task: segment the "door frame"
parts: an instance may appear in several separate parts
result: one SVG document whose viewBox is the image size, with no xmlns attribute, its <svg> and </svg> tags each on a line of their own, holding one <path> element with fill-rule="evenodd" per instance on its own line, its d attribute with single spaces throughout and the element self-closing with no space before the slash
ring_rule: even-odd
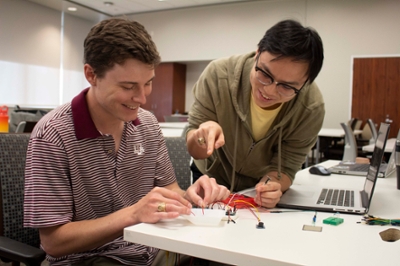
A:
<svg viewBox="0 0 400 266">
<path fill-rule="evenodd" d="M 354 61 L 355 59 L 370 58 L 383 58 L 400 57 L 400 54 L 372 54 L 370 55 L 353 55 L 351 56 L 350 69 L 350 82 L 349 99 L 349 103 L 350 103 L 348 107 L 349 109 L 349 119 L 351 119 L 352 113 L 352 108 L 353 100 L 352 102 L 353 89 L 353 85 L 354 65 Z"/>
</svg>

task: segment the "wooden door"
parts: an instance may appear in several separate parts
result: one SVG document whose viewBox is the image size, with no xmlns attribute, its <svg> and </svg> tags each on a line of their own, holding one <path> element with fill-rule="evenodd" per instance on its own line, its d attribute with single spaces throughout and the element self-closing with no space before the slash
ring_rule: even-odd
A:
<svg viewBox="0 0 400 266">
<path fill-rule="evenodd" d="M 352 117 L 365 121 L 370 118 L 378 125 L 378 130 L 380 122 L 391 122 L 391 128 L 389 138 L 396 137 L 400 126 L 400 110 L 399 106 L 400 98 L 400 57 L 378 57 L 374 58 L 354 58 L 353 63 L 353 81 L 352 104 Z"/>
<path fill-rule="evenodd" d="M 155 70 L 155 77 L 152 84 L 152 93 L 147 98 L 146 104 L 141 106 L 143 108 L 152 112 L 156 117 L 159 122 L 164 122 L 164 115 L 171 115 L 177 112 L 182 114 L 185 110 L 185 102 L 186 80 L 186 65 L 178 63 L 161 63 Z"/>
</svg>

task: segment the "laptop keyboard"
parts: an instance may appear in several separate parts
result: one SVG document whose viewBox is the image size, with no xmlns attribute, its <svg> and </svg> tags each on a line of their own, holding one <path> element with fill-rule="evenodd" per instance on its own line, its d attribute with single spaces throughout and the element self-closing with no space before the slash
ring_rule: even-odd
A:
<svg viewBox="0 0 400 266">
<path fill-rule="evenodd" d="M 366 172 L 368 171 L 370 165 L 368 164 L 357 164 L 359 165 L 354 165 L 354 168 L 353 166 L 352 170 Z"/>
<path fill-rule="evenodd" d="M 318 199 L 317 204 L 330 205 L 339 206 L 350 207 L 354 207 L 354 191 L 349 190 L 329 189 L 322 189 L 321 193 Z"/>
</svg>

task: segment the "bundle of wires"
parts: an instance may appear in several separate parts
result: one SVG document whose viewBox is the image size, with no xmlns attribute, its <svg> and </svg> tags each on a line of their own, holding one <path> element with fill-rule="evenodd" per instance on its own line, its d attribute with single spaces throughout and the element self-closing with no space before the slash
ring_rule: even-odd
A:
<svg viewBox="0 0 400 266">
<path fill-rule="evenodd" d="M 378 217 L 375 217 L 371 215 L 367 215 L 363 217 L 361 224 L 362 223 L 369 225 L 385 225 L 400 226 L 400 219 L 386 219 Z"/>
<path fill-rule="evenodd" d="M 240 209 L 245 208 L 249 208 L 249 206 L 258 206 L 257 202 L 256 204 L 253 198 L 243 195 L 235 193 L 236 194 L 230 194 L 230 196 L 222 202 L 226 205 L 233 207 L 235 205 L 236 208 Z M 241 204 L 237 204 L 237 201 L 240 201 Z"/>
<path fill-rule="evenodd" d="M 229 208 L 240 209 L 248 209 L 256 218 L 259 223 L 261 222 L 260 215 L 259 217 L 258 205 L 259 204 L 255 203 L 254 198 L 249 197 L 241 194 L 235 193 L 236 194 L 231 194 L 228 198 L 221 202 L 226 205 L 225 206 Z"/>
</svg>

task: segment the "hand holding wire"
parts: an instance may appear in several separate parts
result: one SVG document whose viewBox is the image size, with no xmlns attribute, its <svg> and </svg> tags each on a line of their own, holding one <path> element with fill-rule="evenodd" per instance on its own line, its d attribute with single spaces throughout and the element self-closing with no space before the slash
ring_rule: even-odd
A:
<svg viewBox="0 0 400 266">
<path fill-rule="evenodd" d="M 188 188 L 185 194 L 187 199 L 188 199 L 199 207 L 204 208 L 208 205 L 214 202 L 222 201 L 228 197 L 230 193 L 228 189 L 224 186 L 217 184 L 214 178 L 211 178 L 206 175 L 203 175 L 192 185 Z"/>
<path fill-rule="evenodd" d="M 267 175 L 267 179 L 264 182 L 264 184 L 258 184 L 256 187 L 256 193 L 255 202 L 261 206 L 268 208 L 272 208 L 276 206 L 276 205 L 280 199 L 281 195 L 282 195 L 281 186 L 279 182 L 271 182 L 272 178 L 268 176 Z"/>
</svg>

